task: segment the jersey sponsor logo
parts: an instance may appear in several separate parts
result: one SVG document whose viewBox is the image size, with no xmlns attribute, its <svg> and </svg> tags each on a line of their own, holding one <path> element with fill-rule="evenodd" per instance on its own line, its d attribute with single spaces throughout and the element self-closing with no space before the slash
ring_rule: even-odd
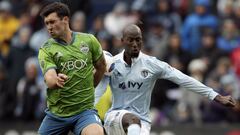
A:
<svg viewBox="0 0 240 135">
<path fill-rule="evenodd" d="M 65 62 L 62 62 L 61 64 L 62 70 L 72 70 L 77 69 L 78 70 L 82 69 L 87 66 L 87 59 L 84 60 L 82 59 L 78 60 L 73 60 Z"/>
<path fill-rule="evenodd" d="M 86 43 L 82 42 L 81 41 L 80 47 L 80 51 L 85 54 L 87 54 L 89 51 L 89 47 Z"/>
<path fill-rule="evenodd" d="M 127 81 L 129 82 L 124 83 L 126 82 L 123 82 L 119 84 L 119 88 L 123 89 L 123 90 L 127 88 L 133 88 L 140 89 L 143 84 L 143 82 L 139 82 Z"/>
<path fill-rule="evenodd" d="M 140 74 L 144 77 L 142 78 L 146 78 L 148 76 L 149 72 L 148 70 L 144 70 L 140 72 L 142 73 Z"/>
</svg>

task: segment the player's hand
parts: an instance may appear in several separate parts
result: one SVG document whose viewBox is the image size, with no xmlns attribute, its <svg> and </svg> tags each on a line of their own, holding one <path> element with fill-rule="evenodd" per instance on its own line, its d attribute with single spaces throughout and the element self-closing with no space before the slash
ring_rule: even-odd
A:
<svg viewBox="0 0 240 135">
<path fill-rule="evenodd" d="M 57 86 L 63 88 L 65 83 L 68 78 L 67 75 L 60 73 L 57 75 L 57 81 L 56 82 Z"/>
<path fill-rule="evenodd" d="M 225 96 L 217 95 L 214 100 L 219 103 L 227 107 L 235 107 L 236 103 L 236 101 L 230 96 Z"/>
<path fill-rule="evenodd" d="M 234 111 L 239 112 L 240 112 L 240 100 L 236 100 L 236 103 L 234 107 L 233 108 Z"/>
</svg>

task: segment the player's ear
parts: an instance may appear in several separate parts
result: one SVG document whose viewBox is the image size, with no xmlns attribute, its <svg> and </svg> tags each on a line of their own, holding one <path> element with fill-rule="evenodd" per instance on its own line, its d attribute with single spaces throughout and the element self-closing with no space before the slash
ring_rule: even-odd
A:
<svg viewBox="0 0 240 135">
<path fill-rule="evenodd" d="M 64 22 L 69 22 L 69 17 L 65 16 L 63 18 Z"/>
</svg>

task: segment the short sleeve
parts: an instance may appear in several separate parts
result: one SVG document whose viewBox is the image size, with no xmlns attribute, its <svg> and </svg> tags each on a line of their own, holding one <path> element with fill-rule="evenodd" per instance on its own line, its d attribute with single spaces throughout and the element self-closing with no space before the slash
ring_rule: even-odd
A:
<svg viewBox="0 0 240 135">
<path fill-rule="evenodd" d="M 49 69 L 54 68 L 56 69 L 57 67 L 52 58 L 44 48 L 40 48 L 38 56 L 39 63 L 43 74 L 45 74 Z"/>
<path fill-rule="evenodd" d="M 92 53 L 93 63 L 95 63 L 103 54 L 102 48 L 98 40 L 92 35 L 90 35 L 90 36 L 92 43 Z"/>
</svg>

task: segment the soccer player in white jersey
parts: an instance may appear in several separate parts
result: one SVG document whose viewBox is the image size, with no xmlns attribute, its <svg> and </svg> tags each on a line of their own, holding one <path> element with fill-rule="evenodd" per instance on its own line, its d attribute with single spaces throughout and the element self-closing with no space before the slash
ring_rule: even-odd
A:
<svg viewBox="0 0 240 135">
<path fill-rule="evenodd" d="M 211 88 L 204 85 L 198 81 L 184 74 L 178 70 L 170 66 L 166 63 L 159 60 L 154 57 L 149 56 L 145 54 L 140 51 L 143 44 L 142 33 L 139 27 L 135 25 L 129 25 L 124 29 L 123 34 L 122 41 L 125 50 L 114 57 L 115 67 L 110 77 L 105 77 L 96 89 L 95 97 L 97 101 L 101 96 L 104 92 L 107 84 L 109 83 L 111 87 L 113 97 L 112 98 L 112 106 L 106 114 L 104 119 L 105 124 L 104 126 L 106 131 L 108 135 L 150 135 L 151 122 L 149 116 L 149 110 L 151 98 L 151 94 L 156 80 L 161 78 L 162 79 L 166 79 L 174 82 L 185 88 L 217 102 L 225 106 L 231 107 L 235 108 L 235 100 L 230 96 L 221 96 Z"/>
</svg>

